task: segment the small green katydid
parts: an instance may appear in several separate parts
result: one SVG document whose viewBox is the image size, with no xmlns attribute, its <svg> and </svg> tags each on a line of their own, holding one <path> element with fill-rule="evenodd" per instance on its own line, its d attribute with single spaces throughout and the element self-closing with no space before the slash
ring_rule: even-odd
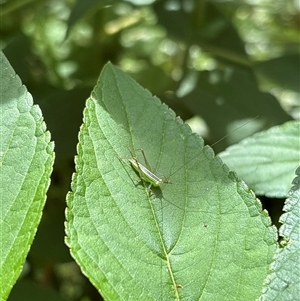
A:
<svg viewBox="0 0 300 301">
<path fill-rule="evenodd" d="M 145 153 L 143 149 L 137 149 L 140 150 L 143 156 L 145 162 L 148 167 L 147 169 L 142 163 L 138 162 L 138 161 L 131 151 L 130 151 L 132 158 L 128 159 L 131 164 L 132 167 L 138 172 L 141 179 L 146 182 L 150 184 L 148 188 L 152 187 L 150 186 L 156 187 L 160 187 L 162 184 L 167 183 L 171 183 L 170 181 L 164 178 L 162 178 L 156 175 L 151 171 L 149 170 L 150 166 L 150 165 L 147 160 L 146 157 Z M 234 130 L 235 131 L 246 125 L 250 122 L 251 122 L 259 116 L 256 116 L 256 117 L 243 124 Z M 218 143 L 227 137 L 230 134 L 228 134 L 211 145 L 212 146 L 216 145 Z M 172 175 L 179 170 L 185 166 L 182 166 L 173 173 L 172 174 Z M 186 164 L 190 162 L 196 158 L 191 158 Z"/>
<path fill-rule="evenodd" d="M 131 151 L 130 151 L 132 158 L 128 159 L 134 169 L 138 172 L 141 179 L 150 184 L 149 189 L 151 186 L 155 187 L 159 187 L 164 183 L 170 183 L 166 179 L 158 177 L 152 172 L 148 169 L 150 166 L 147 160 L 143 149 L 139 149 L 141 152 L 144 158 L 145 163 L 148 165 L 148 168 L 147 168 L 139 162 L 138 161 Z"/>
</svg>

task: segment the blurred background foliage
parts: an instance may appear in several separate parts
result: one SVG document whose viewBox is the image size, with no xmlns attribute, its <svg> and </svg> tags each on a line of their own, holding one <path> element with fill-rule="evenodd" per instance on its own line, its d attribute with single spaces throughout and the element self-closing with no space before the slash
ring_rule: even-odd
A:
<svg viewBox="0 0 300 301">
<path fill-rule="evenodd" d="M 244 127 L 242 136 L 300 117 L 299 90 L 299 47 L 300 5 L 298 0 L 143 0 L 1 0 L 1 47 L 15 70 L 43 112 L 45 120 L 56 146 L 56 162 L 43 219 L 25 265 L 23 275 L 14 288 L 8 300 L 40 300 L 40 295 L 52 296 L 50 300 L 102 300 L 97 292 L 85 278 L 71 258 L 63 241 L 64 233 L 63 225 L 66 193 L 69 189 L 79 127 L 82 122 L 82 112 L 85 101 L 91 92 L 105 62 L 111 61 L 170 106 L 183 119 L 189 121 L 193 129 L 205 137 L 211 145 L 245 121 L 260 116 Z M 214 146 L 217 151 L 241 138 L 236 132 Z M 274 222 L 278 220 L 279 213 L 275 209 Z"/>
</svg>

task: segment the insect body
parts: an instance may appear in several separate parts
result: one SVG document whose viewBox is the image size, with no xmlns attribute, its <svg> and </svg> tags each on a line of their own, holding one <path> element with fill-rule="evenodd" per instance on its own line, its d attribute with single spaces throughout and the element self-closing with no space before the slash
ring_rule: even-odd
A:
<svg viewBox="0 0 300 301">
<path fill-rule="evenodd" d="M 149 182 L 151 186 L 157 187 L 161 186 L 162 183 L 164 183 L 164 180 L 160 178 L 153 173 L 140 163 L 138 162 L 136 158 L 133 157 L 133 158 L 128 159 L 134 169 L 138 172 L 140 176 L 144 181 Z"/>
<path fill-rule="evenodd" d="M 128 159 L 134 169 L 138 172 L 141 179 L 150 184 L 149 189 L 151 186 L 155 187 L 159 187 L 164 183 L 170 183 L 170 182 L 163 178 L 161 178 L 156 175 L 152 172 L 150 171 L 151 167 L 146 158 L 146 156 L 143 149 L 137 149 L 140 150 L 144 158 L 145 164 L 147 164 L 148 168 L 141 164 L 133 154 L 134 153 L 130 152 L 132 157 L 133 158 Z"/>
</svg>

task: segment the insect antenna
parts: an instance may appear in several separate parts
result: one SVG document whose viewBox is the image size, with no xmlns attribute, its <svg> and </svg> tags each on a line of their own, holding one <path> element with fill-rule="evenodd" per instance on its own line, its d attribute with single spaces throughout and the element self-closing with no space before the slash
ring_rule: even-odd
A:
<svg viewBox="0 0 300 301">
<path fill-rule="evenodd" d="M 244 123 L 236 128 L 231 132 L 227 134 L 215 142 L 211 145 L 209 146 L 212 147 L 225 139 L 231 134 L 237 131 L 241 128 L 245 126 L 259 117 L 259 115 L 257 115 L 257 116 L 249 120 L 245 123 Z M 198 157 L 196 156 L 190 159 L 183 165 L 169 175 L 169 178 L 183 168 L 192 161 Z M 171 181 L 167 179 L 164 179 L 165 183 L 171 183 Z"/>
</svg>

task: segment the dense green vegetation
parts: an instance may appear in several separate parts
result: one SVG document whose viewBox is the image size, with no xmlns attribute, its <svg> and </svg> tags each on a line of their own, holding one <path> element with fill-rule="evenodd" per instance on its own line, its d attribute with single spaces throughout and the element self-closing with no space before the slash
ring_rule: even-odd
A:
<svg viewBox="0 0 300 301">
<path fill-rule="evenodd" d="M 10 300 L 113 300 L 266 300 L 292 300 L 299 287 L 295 267 L 299 254 L 299 215 L 299 139 L 299 7 L 295 1 L 288 0 L 238 1 L 198 0 L 150 1 L 129 0 L 27 1 L 2 1 L 1 8 L 1 169 L 1 274 L 1 298 Z M 150 187 L 129 164 L 130 152 L 144 165 L 169 182 L 159 187 Z M 210 144 L 234 173 L 230 172 L 197 135 L 191 134 L 190 129 L 182 124 L 181 119 L 185 121 Z M 146 162 L 138 148 L 143 148 L 147 157 Z M 238 144 L 241 139 L 252 135 L 257 134 Z"/>
</svg>

